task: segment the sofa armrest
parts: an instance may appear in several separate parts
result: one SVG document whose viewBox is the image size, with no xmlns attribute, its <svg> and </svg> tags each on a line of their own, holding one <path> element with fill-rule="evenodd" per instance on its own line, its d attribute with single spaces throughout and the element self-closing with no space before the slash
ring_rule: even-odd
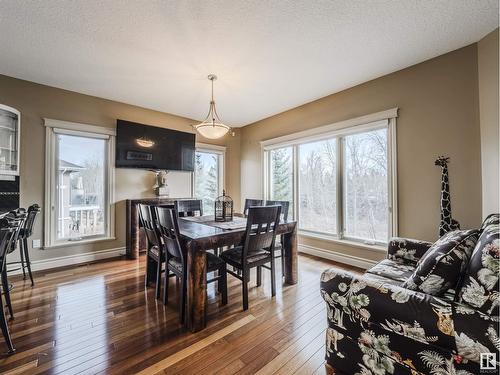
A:
<svg viewBox="0 0 500 375">
<path fill-rule="evenodd" d="M 448 302 L 436 297 L 383 282 L 378 278 L 374 279 L 367 275 L 358 275 L 339 269 L 331 269 L 324 272 L 321 277 L 321 295 L 327 303 L 329 323 L 348 332 L 363 329 L 367 329 L 372 325 L 376 325 L 387 331 L 401 335 L 420 342 L 432 342 L 432 344 L 446 348 L 454 349 L 454 334 L 452 316 L 452 305 Z"/>
<path fill-rule="evenodd" d="M 389 241 L 388 246 L 388 254 L 387 258 L 391 260 L 400 261 L 411 264 L 416 264 L 418 261 L 433 244 L 430 242 L 417 240 L 404 238 L 394 237 Z"/>
<path fill-rule="evenodd" d="M 453 319 L 457 352 L 463 359 L 480 364 L 480 354 L 489 352 L 492 353 L 497 353 L 497 359 L 500 353 L 499 325 L 500 317 L 495 315 L 488 315 L 467 305 L 457 302 L 453 304 Z"/>
</svg>

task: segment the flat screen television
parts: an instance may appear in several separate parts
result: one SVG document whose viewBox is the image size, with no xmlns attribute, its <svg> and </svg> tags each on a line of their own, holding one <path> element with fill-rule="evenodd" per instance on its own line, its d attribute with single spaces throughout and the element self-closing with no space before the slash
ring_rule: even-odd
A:
<svg viewBox="0 0 500 375">
<path fill-rule="evenodd" d="M 136 168 L 156 170 L 185 171 L 194 171 L 195 151 L 195 134 L 184 132 L 152 126 L 117 119 L 116 144 L 116 157 L 115 166 L 118 168 Z"/>
</svg>

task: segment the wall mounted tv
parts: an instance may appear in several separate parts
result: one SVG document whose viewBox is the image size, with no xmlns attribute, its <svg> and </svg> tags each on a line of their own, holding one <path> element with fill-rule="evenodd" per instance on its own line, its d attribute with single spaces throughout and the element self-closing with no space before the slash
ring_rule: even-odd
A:
<svg viewBox="0 0 500 375">
<path fill-rule="evenodd" d="M 118 119 L 117 121 L 116 142 L 116 157 L 115 166 L 118 168 L 136 168 L 156 170 L 185 171 L 194 171 L 195 149 L 195 134 L 141 124 Z"/>
</svg>

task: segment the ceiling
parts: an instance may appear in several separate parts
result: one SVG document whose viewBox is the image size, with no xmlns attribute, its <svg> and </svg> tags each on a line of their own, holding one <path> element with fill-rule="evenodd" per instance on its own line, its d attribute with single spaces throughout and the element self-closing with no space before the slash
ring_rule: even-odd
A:
<svg viewBox="0 0 500 375">
<path fill-rule="evenodd" d="M 475 42 L 498 26 L 498 0 L 492 0 L 389 0 L 319 0 L 267 1 L 247 0 L 199 1 L 46 0 L 38 2 L 13 0 L 0 0 L 0 74 L 132 104 L 195 119 L 203 119 L 208 110 L 210 85 L 206 77 L 210 72 L 220 76 L 214 85 L 218 112 L 223 121 L 232 126 L 242 126 L 272 115 Z"/>
</svg>

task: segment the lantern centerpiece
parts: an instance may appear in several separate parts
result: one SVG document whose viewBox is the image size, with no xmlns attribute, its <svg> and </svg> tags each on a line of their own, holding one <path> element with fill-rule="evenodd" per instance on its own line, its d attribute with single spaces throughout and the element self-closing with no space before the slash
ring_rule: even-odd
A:
<svg viewBox="0 0 500 375">
<path fill-rule="evenodd" d="M 217 197 L 215 201 L 215 222 L 227 222 L 233 220 L 233 201 L 231 197 L 226 195 L 224 189 L 222 196 Z"/>
</svg>

